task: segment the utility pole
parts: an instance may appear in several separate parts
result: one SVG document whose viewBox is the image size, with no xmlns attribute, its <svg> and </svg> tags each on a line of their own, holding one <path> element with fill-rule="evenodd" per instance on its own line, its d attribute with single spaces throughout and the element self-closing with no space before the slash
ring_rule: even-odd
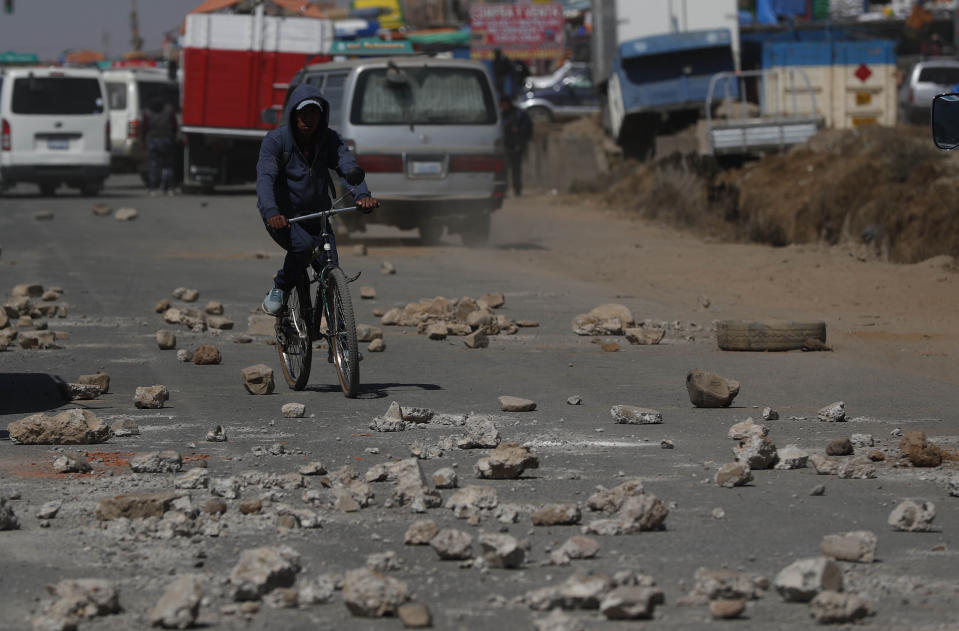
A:
<svg viewBox="0 0 959 631">
<path fill-rule="evenodd" d="M 130 42 L 132 51 L 137 52 L 141 51 L 143 46 L 143 40 L 140 35 L 138 25 L 137 4 L 136 0 L 131 0 L 130 26 L 131 28 L 131 38 Z"/>
</svg>

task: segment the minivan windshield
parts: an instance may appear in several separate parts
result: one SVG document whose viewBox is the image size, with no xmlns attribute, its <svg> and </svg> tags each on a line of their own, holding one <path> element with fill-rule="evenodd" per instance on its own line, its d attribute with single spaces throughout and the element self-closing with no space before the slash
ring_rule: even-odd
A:
<svg viewBox="0 0 959 631">
<path fill-rule="evenodd" d="M 103 113 L 104 103 L 100 88 L 100 83 L 96 78 L 64 77 L 28 77 L 15 79 L 13 83 L 11 108 L 13 113 L 29 115 L 82 115 Z"/>
<path fill-rule="evenodd" d="M 468 68 L 434 67 L 424 66 L 405 66 L 400 69 L 377 68 L 364 71 L 358 76 L 350 117 L 353 124 L 379 125 L 414 124 L 437 125 L 496 124 L 497 116 L 491 91 L 482 71 Z"/>
</svg>

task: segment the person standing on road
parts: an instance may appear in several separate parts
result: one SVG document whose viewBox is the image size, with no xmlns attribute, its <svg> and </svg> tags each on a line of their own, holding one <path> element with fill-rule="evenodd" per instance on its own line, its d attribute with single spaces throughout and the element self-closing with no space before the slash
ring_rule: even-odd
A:
<svg viewBox="0 0 959 631">
<path fill-rule="evenodd" d="M 149 102 L 143 113 L 144 135 L 148 158 L 148 185 L 151 195 L 156 195 L 162 192 L 168 195 L 173 195 L 174 177 L 174 153 L 177 131 L 176 114 L 172 105 L 161 97 L 156 97 Z"/>
<path fill-rule="evenodd" d="M 510 98 L 504 96 L 500 98 L 500 105 L 504 131 L 504 138 L 509 176 L 516 196 L 520 196 L 522 191 L 522 161 L 526 146 L 532 135 L 532 121 L 527 113 L 514 105 Z"/>
<path fill-rule="evenodd" d="M 492 63 L 492 72 L 496 91 L 498 96 L 507 96 L 507 91 L 506 81 L 512 70 L 512 65 L 508 57 L 504 56 L 502 50 L 498 48 L 494 52 Z"/>
<path fill-rule="evenodd" d="M 288 293 L 309 263 L 322 231 L 323 220 L 314 220 L 292 224 L 287 220 L 299 215 L 329 210 L 332 204 L 329 192 L 332 184 L 329 174 L 330 169 L 336 170 L 362 210 L 369 213 L 379 205 L 364 182 L 352 187 L 347 181 L 347 175 L 355 181 L 360 171 L 354 157 L 338 132 L 328 128 L 330 106 L 318 88 L 302 83 L 293 90 L 285 110 L 285 118 L 288 122 L 269 132 L 262 142 L 256 167 L 258 208 L 270 236 L 287 252 L 283 266 L 275 276 L 273 289 L 269 291 L 263 302 L 264 312 L 275 316 L 281 313 Z"/>
</svg>

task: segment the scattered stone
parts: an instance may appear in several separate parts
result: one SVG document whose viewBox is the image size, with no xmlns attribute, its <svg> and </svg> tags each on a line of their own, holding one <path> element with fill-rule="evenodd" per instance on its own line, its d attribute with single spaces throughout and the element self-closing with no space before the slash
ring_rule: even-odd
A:
<svg viewBox="0 0 959 631">
<path fill-rule="evenodd" d="M 888 524 L 898 531 L 921 532 L 929 532 L 934 530 L 932 523 L 936 516 L 936 507 L 932 502 L 924 501 L 920 503 L 912 500 L 906 500 L 901 503 L 892 511 L 887 520 Z"/>
<path fill-rule="evenodd" d="M 812 488 L 809 494 L 811 496 L 821 496 L 825 494 L 825 485 L 819 484 Z"/>
<path fill-rule="evenodd" d="M 480 533 L 479 542 L 482 549 L 483 557 L 490 567 L 510 569 L 521 567 L 525 559 L 525 551 L 517 539 L 507 534 Z"/>
<path fill-rule="evenodd" d="M 400 406 L 400 418 L 406 422 L 415 423 L 428 423 L 434 417 L 434 411 L 429 408 L 418 407 Z"/>
<path fill-rule="evenodd" d="M 610 412 L 616 424 L 661 424 L 663 421 L 662 414 L 656 410 L 628 405 L 616 405 L 611 408 Z"/>
<path fill-rule="evenodd" d="M 536 631 L 586 631 L 585 625 L 578 619 L 569 615 L 558 609 L 554 609 L 547 617 L 534 620 L 533 625 Z"/>
<path fill-rule="evenodd" d="M 810 615 L 820 624 L 840 624 L 853 622 L 875 614 L 875 608 L 871 602 L 857 595 L 843 592 L 828 590 L 819 593 L 810 603 Z"/>
<path fill-rule="evenodd" d="M 531 400 L 518 397 L 508 396 L 500 396 L 498 400 L 502 411 L 509 412 L 528 412 L 536 410 L 536 403 Z"/>
<path fill-rule="evenodd" d="M 360 295 L 361 299 L 376 299 L 376 291 L 374 287 L 370 286 L 360 286 Z"/>
<path fill-rule="evenodd" d="M 627 586 L 614 589 L 604 596 L 599 606 L 601 612 L 606 619 L 615 620 L 649 619 L 653 617 L 653 613 L 656 605 L 661 604 L 665 601 L 664 595 L 661 589 L 653 587 L 638 587 Z"/>
<path fill-rule="evenodd" d="M 390 550 L 384 552 L 369 554 L 366 559 L 366 567 L 375 572 L 380 572 L 395 571 L 401 569 L 403 563 L 394 550 Z"/>
<path fill-rule="evenodd" d="M 164 403 L 169 400 L 170 396 L 169 390 L 164 385 L 155 385 L 146 387 L 137 387 L 135 392 L 134 401 L 135 407 L 139 409 L 160 409 L 164 407 Z"/>
<path fill-rule="evenodd" d="M 184 315 L 183 311 L 174 307 L 170 307 L 172 308 L 167 309 L 163 314 L 164 321 L 170 324 L 179 324 L 183 321 Z"/>
<path fill-rule="evenodd" d="M 461 449 L 491 449 L 496 447 L 500 442 L 500 434 L 493 421 L 486 417 L 478 417 L 470 416 L 465 423 L 466 431 L 466 436 L 457 441 L 457 446 Z"/>
<path fill-rule="evenodd" d="M 404 538 L 405 545 L 427 545 L 436 535 L 439 531 L 438 527 L 434 521 L 430 520 L 418 520 L 411 524 L 405 533 Z"/>
<path fill-rule="evenodd" d="M 193 351 L 186 349 L 181 349 L 177 351 L 177 360 L 183 363 L 188 363 L 192 362 L 193 358 Z"/>
<path fill-rule="evenodd" d="M 54 213 L 49 211 L 41 211 L 34 214 L 34 219 L 38 221 L 49 221 L 54 219 Z"/>
<path fill-rule="evenodd" d="M 170 473 L 179 472 L 182 467 L 182 460 L 181 456 L 178 452 L 171 450 L 154 451 L 137 454 L 130 458 L 129 462 L 131 470 L 138 473 Z"/>
<path fill-rule="evenodd" d="M 57 624 L 38 628 L 76 629 L 77 622 L 120 612 L 118 589 L 109 581 L 100 579 L 71 579 L 62 581 L 46 589 L 57 599 L 49 605 L 43 617 L 56 622 Z"/>
<path fill-rule="evenodd" d="M 721 376 L 715 373 L 694 369 L 687 374 L 686 385 L 690 400 L 694 406 L 709 408 L 728 407 L 739 393 L 739 382 Z"/>
<path fill-rule="evenodd" d="M 353 246 L 353 254 L 356 256 L 367 256 L 367 246 L 364 244 L 357 244 Z"/>
<path fill-rule="evenodd" d="M 257 600 L 274 589 L 281 587 L 292 587 L 300 568 L 299 555 L 291 548 L 287 546 L 264 547 L 242 550 L 239 560 L 230 573 L 229 581 L 232 589 L 233 600 Z"/>
<path fill-rule="evenodd" d="M 217 365 L 221 363 L 222 359 L 221 353 L 217 347 L 212 345 L 202 345 L 193 350 L 193 363 L 196 365 Z"/>
<path fill-rule="evenodd" d="M 694 574 L 694 587 L 689 600 L 691 602 L 704 604 L 708 601 L 719 600 L 750 600 L 760 598 L 767 585 L 766 579 L 760 579 L 741 572 L 722 569 L 717 570 L 703 567 L 699 567 Z"/>
<path fill-rule="evenodd" d="M 40 330 L 36 331 L 20 331 L 17 337 L 18 342 L 22 348 L 26 350 L 39 349 L 51 349 L 56 348 L 56 336 L 53 331 L 45 330 Z"/>
<path fill-rule="evenodd" d="M 239 512 L 244 515 L 259 514 L 263 508 L 263 501 L 259 499 L 247 499 L 239 502 L 237 507 Z"/>
<path fill-rule="evenodd" d="M 43 504 L 38 510 L 36 514 L 37 519 L 46 520 L 55 518 L 62 506 L 62 502 L 58 500 L 53 500 Z"/>
<path fill-rule="evenodd" d="M 496 489 L 492 487 L 475 485 L 470 485 L 455 492 L 447 499 L 445 506 L 451 509 L 457 518 L 466 518 L 475 515 L 480 511 L 494 509 L 498 504 L 498 499 Z"/>
<path fill-rule="evenodd" d="M 52 467 L 55 472 L 63 474 L 68 473 L 89 473 L 92 469 L 84 455 L 76 452 L 65 452 L 57 456 L 53 462 Z"/>
<path fill-rule="evenodd" d="M 405 582 L 365 568 L 348 571 L 344 579 L 342 589 L 344 604 L 354 616 L 367 617 L 378 617 L 396 615 L 400 606 L 409 600 L 409 590 Z"/>
<path fill-rule="evenodd" d="M 193 490 L 208 487 L 210 475 L 208 469 L 204 467 L 194 467 L 181 475 L 176 477 L 174 481 L 174 488 L 179 489 Z"/>
<path fill-rule="evenodd" d="M 824 590 L 840 591 L 842 587 L 842 572 L 840 566 L 834 561 L 826 557 L 816 557 L 797 560 L 779 572 L 772 583 L 785 602 L 807 602 L 811 600 L 820 592 Z"/>
<path fill-rule="evenodd" d="M 248 327 L 247 334 L 251 336 L 273 338 L 275 334 L 276 318 L 272 316 L 261 314 L 253 314 L 248 317 Z"/>
<path fill-rule="evenodd" d="M 601 349 L 605 352 L 617 352 L 620 350 L 620 346 L 614 342 L 609 342 L 601 344 Z"/>
<path fill-rule="evenodd" d="M 569 564 L 571 560 L 590 559 L 595 557 L 601 548 L 601 544 L 593 538 L 578 535 L 570 538 L 561 546 L 551 553 L 551 560 L 554 565 L 565 565 Z"/>
<path fill-rule="evenodd" d="M 751 469 L 771 469 L 778 463 L 778 452 L 775 445 L 770 439 L 757 435 L 747 437 L 734 447 L 733 451 L 738 461 Z"/>
<path fill-rule="evenodd" d="M 0 494 L 0 531 L 5 531 L 20 529 L 20 523 L 6 497 Z"/>
<path fill-rule="evenodd" d="M 66 401 L 83 400 L 96 400 L 102 392 L 101 388 L 96 385 L 91 385 L 76 383 L 71 383 L 59 382 L 58 385 L 62 398 Z"/>
<path fill-rule="evenodd" d="M 747 601 L 743 599 L 720 599 L 710 601 L 709 605 L 709 609 L 711 617 L 718 620 L 739 618 L 745 611 L 747 605 Z"/>
<path fill-rule="evenodd" d="M 630 328 L 625 329 L 625 337 L 630 344 L 637 345 L 657 345 L 662 341 L 665 336 L 665 329 Z"/>
<path fill-rule="evenodd" d="M 159 493 L 133 493 L 101 498 L 97 504 L 96 517 L 102 521 L 124 518 L 132 519 L 137 518 L 155 517 L 160 518 L 167 511 L 171 509 L 174 502 L 181 494 L 166 492 Z"/>
<path fill-rule="evenodd" d="M 857 458 L 843 459 L 839 464 L 837 475 L 842 479 L 868 479 L 875 478 L 876 474 L 876 469 L 868 458 L 864 457 L 855 457 Z"/>
<path fill-rule="evenodd" d="M 134 220 L 138 217 L 138 213 L 137 209 L 133 208 L 126 207 L 122 207 L 117 209 L 114 213 L 115 220 L 120 221 L 130 221 Z"/>
<path fill-rule="evenodd" d="M 767 421 L 774 420 L 779 420 L 780 416 L 777 411 L 769 407 L 765 407 L 762 412 L 761 417 L 762 419 Z"/>
<path fill-rule="evenodd" d="M 942 462 L 942 451 L 935 445 L 928 442 L 925 433 L 921 431 L 907 431 L 900 440 L 900 447 L 901 457 L 906 458 L 914 467 L 938 467 Z"/>
<path fill-rule="evenodd" d="M 199 291 L 195 289 L 190 289 L 182 287 L 179 287 L 172 291 L 172 296 L 176 299 L 186 302 L 196 302 L 199 297 Z"/>
<path fill-rule="evenodd" d="M 301 403 L 292 402 L 284 404 L 281 408 L 282 415 L 286 418 L 302 418 L 305 414 L 305 404 Z"/>
<path fill-rule="evenodd" d="M 788 470 L 806 468 L 809 457 L 809 453 L 793 444 L 789 444 L 782 448 L 777 450 L 778 461 L 774 468 L 780 470 Z"/>
<path fill-rule="evenodd" d="M 519 477 L 528 469 L 539 468 L 539 458 L 527 448 L 516 443 L 501 443 L 486 457 L 479 460 L 476 465 L 476 473 L 478 478 L 493 479 L 514 479 Z"/>
<path fill-rule="evenodd" d="M 602 487 L 588 498 L 587 503 L 590 510 L 611 513 L 618 511 L 627 498 L 632 496 L 644 494 L 644 488 L 641 480 L 629 480 L 611 489 L 606 489 Z"/>
<path fill-rule="evenodd" d="M 208 431 L 206 437 L 206 441 L 211 442 L 226 442 L 228 438 L 227 437 L 224 427 L 221 425 L 216 425 L 214 428 Z"/>
<path fill-rule="evenodd" d="M 457 487 L 458 480 L 456 471 L 451 467 L 444 467 L 433 473 L 432 478 L 433 485 L 438 489 L 451 489 Z"/>
<path fill-rule="evenodd" d="M 205 319 L 206 324 L 210 329 L 219 330 L 232 330 L 234 327 L 234 322 L 228 318 L 217 315 L 208 315 Z"/>
<path fill-rule="evenodd" d="M 715 478 L 716 485 L 726 488 L 730 488 L 738 486 L 742 486 L 752 482 L 753 478 L 749 465 L 739 462 L 723 464 L 717 472 Z"/>
<path fill-rule="evenodd" d="M 424 603 L 406 603 L 399 606 L 396 613 L 406 628 L 427 628 L 432 626 L 432 617 L 429 608 Z"/>
<path fill-rule="evenodd" d="M 172 304 L 169 298 L 164 298 L 156 303 L 153 310 L 157 313 L 162 314 L 171 308 Z"/>
<path fill-rule="evenodd" d="M 368 345 L 367 350 L 372 353 L 382 352 L 385 351 L 386 347 L 384 340 L 381 338 L 376 338 L 371 341 Z"/>
<path fill-rule="evenodd" d="M 167 588 L 163 595 L 148 614 L 147 619 L 151 626 L 172 629 L 185 629 L 193 626 L 198 616 L 200 605 L 204 597 L 205 579 L 200 575 L 188 574 L 176 578 Z"/>
<path fill-rule="evenodd" d="M 161 329 L 156 332 L 156 339 L 158 347 L 163 350 L 175 349 L 176 345 L 176 336 L 172 331 L 165 329 Z"/>
<path fill-rule="evenodd" d="M 215 478 L 210 481 L 209 489 L 212 495 L 228 499 L 238 499 L 240 491 L 240 481 L 233 477 L 228 477 L 224 478 Z"/>
<path fill-rule="evenodd" d="M 576 504 L 568 503 L 570 504 L 548 504 L 536 510 L 531 516 L 532 524 L 536 526 L 574 525 L 579 523 L 581 518 L 581 512 L 579 508 Z"/>
<path fill-rule="evenodd" d="M 843 401 L 838 401 L 822 408 L 817 413 L 818 420 L 822 422 L 846 422 L 846 416 L 845 405 Z"/>
<path fill-rule="evenodd" d="M 381 263 L 379 270 L 381 274 L 386 275 L 392 275 L 396 273 L 396 268 L 389 262 L 385 261 Z"/>
<path fill-rule="evenodd" d="M 222 303 L 218 301 L 209 301 L 204 308 L 204 312 L 209 315 L 220 316 L 224 314 L 224 307 Z"/>
<path fill-rule="evenodd" d="M 854 452 L 852 443 L 848 437 L 841 437 L 833 440 L 828 444 L 825 451 L 828 456 L 845 456 L 852 455 Z"/>
<path fill-rule="evenodd" d="M 567 405 L 580 405 L 584 402 L 582 396 L 578 395 L 574 395 L 567 398 Z"/>
<path fill-rule="evenodd" d="M 471 349 L 488 348 L 489 344 L 489 339 L 485 332 L 480 328 L 464 337 L 464 344 Z"/>
<path fill-rule="evenodd" d="M 110 375 L 107 373 L 98 371 L 96 374 L 80 375 L 78 379 L 78 384 L 89 385 L 93 385 L 99 387 L 101 393 L 106 393 L 109 391 L 110 379 Z"/>
<path fill-rule="evenodd" d="M 882 451 L 875 449 L 868 451 L 867 457 L 868 457 L 870 461 L 877 462 L 881 462 L 885 460 L 885 455 Z"/>
<path fill-rule="evenodd" d="M 313 461 L 301 467 L 298 471 L 299 474 L 306 476 L 323 475 L 328 472 L 321 462 L 317 461 Z"/>
<path fill-rule="evenodd" d="M 516 321 L 516 325 L 521 328 L 535 328 L 540 326 L 540 322 L 533 320 L 523 319 Z"/>
<path fill-rule="evenodd" d="M 274 378 L 272 369 L 264 364 L 258 364 L 244 368 L 241 372 L 242 381 L 246 389 L 250 394 L 259 395 L 267 395 L 272 393 L 275 387 Z"/>
<path fill-rule="evenodd" d="M 9 424 L 7 428 L 11 439 L 21 444 L 93 444 L 106 442 L 112 436 L 109 426 L 89 410 L 71 409 L 52 416 L 36 414 Z"/>
<path fill-rule="evenodd" d="M 97 203 L 92 206 L 92 211 L 94 215 L 99 216 L 105 216 L 110 214 L 113 212 L 113 208 L 109 204 L 101 203 Z"/>
<path fill-rule="evenodd" d="M 820 545 L 820 550 L 825 556 L 844 561 L 870 563 L 874 562 L 877 543 L 877 538 L 875 534 L 869 531 L 853 531 L 844 533 L 825 535 Z"/>
<path fill-rule="evenodd" d="M 428 325 L 425 332 L 429 339 L 434 340 L 444 340 L 448 334 L 448 328 L 446 324 L 442 322 L 436 322 Z"/>
<path fill-rule="evenodd" d="M 592 534 L 605 535 L 619 535 L 663 529 L 665 520 L 668 515 L 669 511 L 664 502 L 654 495 L 644 493 L 626 498 L 618 512 L 609 519 L 594 520 L 584 528 L 584 532 Z"/>
<path fill-rule="evenodd" d="M 820 454 L 811 454 L 808 459 L 808 462 L 812 464 L 817 473 L 821 475 L 838 475 L 841 463 L 838 459 L 824 456 Z"/>
</svg>

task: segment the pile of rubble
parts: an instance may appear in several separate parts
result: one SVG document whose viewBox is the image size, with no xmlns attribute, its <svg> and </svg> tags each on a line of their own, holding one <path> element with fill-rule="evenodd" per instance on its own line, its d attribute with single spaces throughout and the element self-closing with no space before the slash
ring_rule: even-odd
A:
<svg viewBox="0 0 959 631">
<path fill-rule="evenodd" d="M 201 309 L 173 303 L 170 298 L 163 298 L 154 307 L 154 311 L 162 316 L 166 323 L 182 326 L 196 333 L 201 333 L 209 329 L 219 331 L 234 329 L 234 322 L 224 315 L 224 305 L 218 301 L 210 301 Z M 199 290 L 179 287 L 172 291 L 172 298 L 183 303 L 192 304 L 197 302 L 199 298 Z M 170 331 L 159 331 L 157 335 L 158 346 L 162 349 L 175 348 L 175 336 Z"/>
<path fill-rule="evenodd" d="M 486 348 L 489 344 L 489 337 L 499 335 L 514 335 L 522 328 L 539 326 L 538 322 L 530 320 L 510 320 L 507 316 L 493 312 L 505 305 L 505 296 L 501 293 L 491 293 L 476 299 L 468 297 L 452 300 L 442 297 L 423 299 L 418 302 L 408 304 L 402 308 L 394 308 L 381 314 L 381 325 L 388 326 L 416 327 L 419 334 L 428 336 L 431 340 L 443 340 L 450 336 L 460 336 L 464 338 L 464 344 L 469 348 Z"/>
<path fill-rule="evenodd" d="M 67 338 L 66 332 L 50 330 L 48 320 L 52 318 L 66 318 L 68 314 L 68 306 L 60 301 L 64 289 L 57 287 L 45 288 L 39 284 L 23 284 L 13 287 L 10 298 L 0 309 L 0 351 L 4 351 L 17 342 L 24 350 L 57 348 L 57 342 Z"/>
<path fill-rule="evenodd" d="M 679 321 L 670 322 L 651 319 L 646 319 L 640 322 L 636 321 L 630 309 L 622 304 L 610 303 L 597 306 L 588 312 L 574 317 L 571 324 L 573 333 L 580 336 L 605 337 L 624 337 L 631 345 L 658 345 L 669 335 L 670 341 L 695 342 L 697 334 L 706 333 L 710 331 L 693 322 L 686 323 Z M 618 350 L 618 345 L 612 343 L 608 348 L 604 344 L 604 350 Z M 702 303 L 708 307 L 708 299 L 701 298 Z"/>
</svg>

